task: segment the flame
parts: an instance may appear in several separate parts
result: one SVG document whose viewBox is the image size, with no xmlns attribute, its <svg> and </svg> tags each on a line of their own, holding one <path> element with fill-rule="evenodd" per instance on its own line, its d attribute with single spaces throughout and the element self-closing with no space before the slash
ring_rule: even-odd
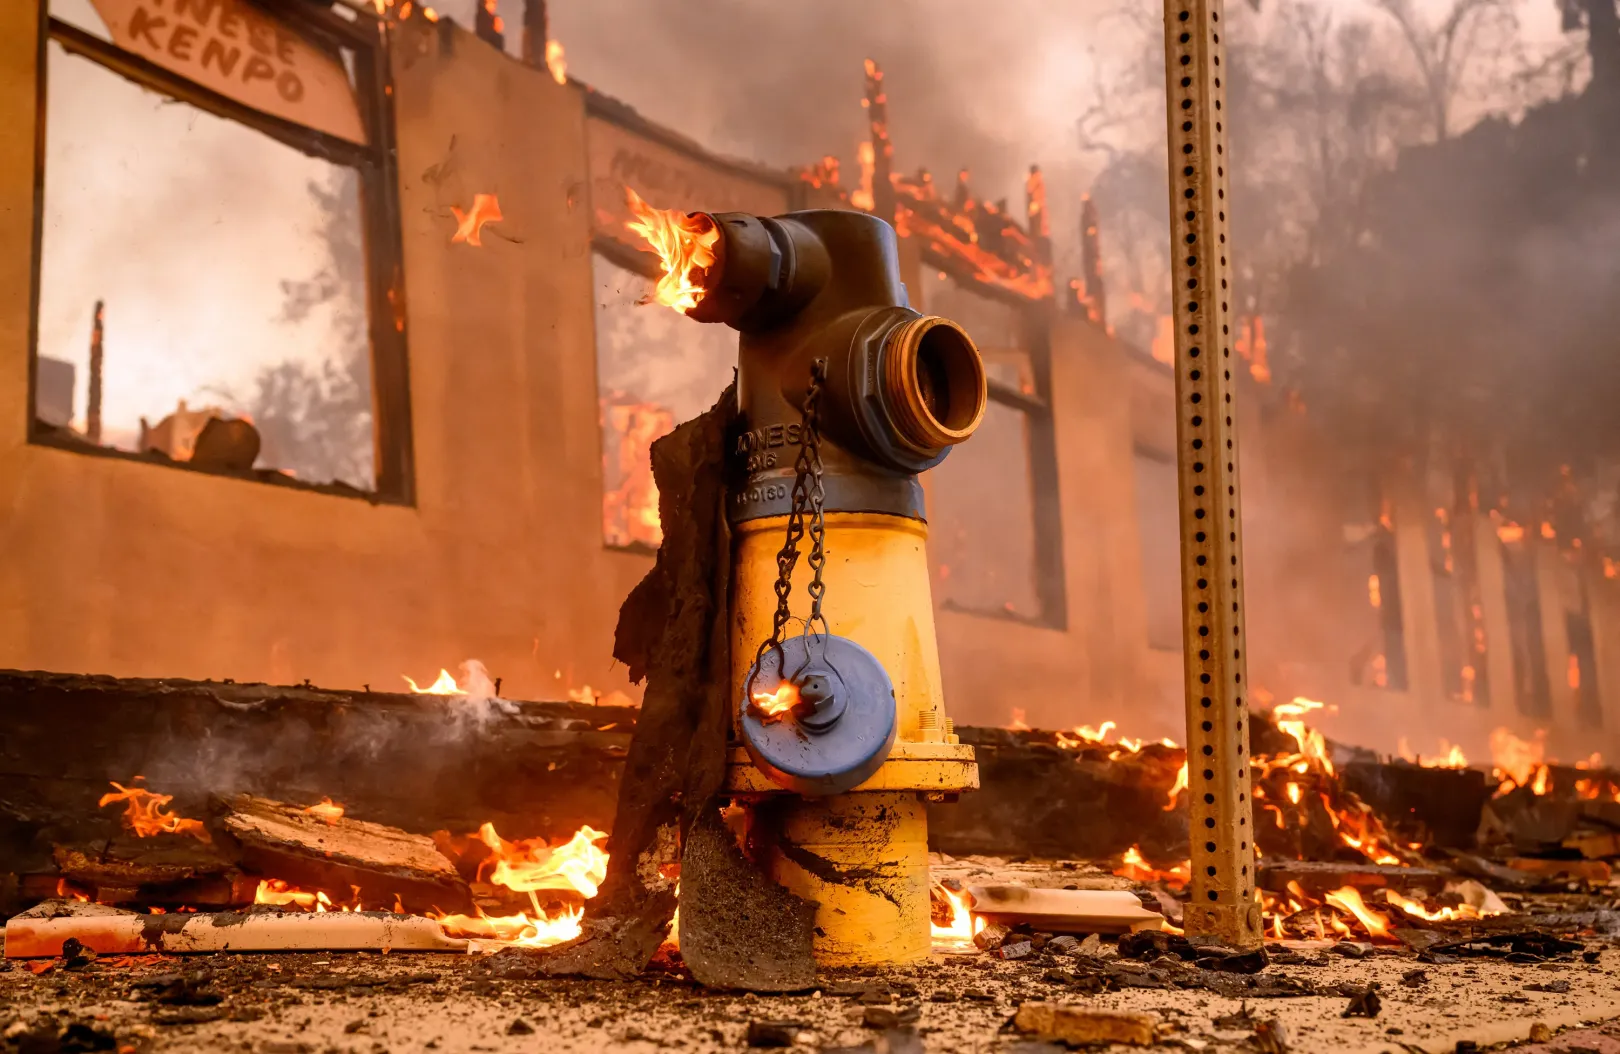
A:
<svg viewBox="0 0 1620 1054">
<path fill-rule="evenodd" d="M 1512 544 L 1521 541 L 1525 536 L 1525 528 L 1521 525 L 1510 521 L 1498 524 L 1496 530 L 1500 541 L 1506 544 Z"/>
<path fill-rule="evenodd" d="M 1167 870 L 1156 869 L 1144 859 L 1138 846 L 1133 845 L 1122 854 L 1120 866 L 1114 869 L 1113 874 L 1141 882 L 1159 881 L 1173 888 L 1183 888 L 1191 879 L 1191 866 L 1189 861 L 1184 861 Z"/>
<path fill-rule="evenodd" d="M 303 809 L 304 814 L 312 815 L 330 825 L 334 825 L 345 814 L 345 807 L 341 804 L 335 803 L 328 797 L 323 797 L 321 802 Z"/>
<path fill-rule="evenodd" d="M 317 907 L 318 898 L 325 898 L 325 893 L 313 893 L 300 890 L 279 879 L 262 879 L 259 884 L 255 896 L 254 903 L 282 906 L 292 905 L 304 910 L 311 910 Z"/>
<path fill-rule="evenodd" d="M 1606 778 L 1589 778 L 1576 780 L 1574 786 L 1576 796 L 1581 799 L 1588 800 L 1615 801 L 1620 802 L 1620 788 L 1615 787 L 1611 780 Z"/>
<path fill-rule="evenodd" d="M 1074 730 L 1075 735 L 1089 743 L 1105 743 L 1108 734 L 1117 727 L 1114 721 L 1109 720 L 1103 722 L 1096 728 L 1086 725 L 1077 726 Z"/>
<path fill-rule="evenodd" d="M 471 209 L 465 212 L 458 207 L 452 206 L 452 212 L 458 226 L 451 239 L 452 244 L 463 243 L 476 248 L 482 245 L 481 236 L 484 225 L 504 220 L 495 194 L 475 194 Z"/>
<path fill-rule="evenodd" d="M 951 911 L 951 920 L 949 925 L 944 926 L 931 922 L 931 937 L 935 943 L 964 944 L 970 942 L 975 932 L 974 923 L 964 898 L 941 884 L 935 883 L 933 889 L 935 895 L 949 904 Z"/>
<path fill-rule="evenodd" d="M 479 908 L 476 915 L 452 914 L 435 916 L 448 935 L 497 940 L 523 947 L 546 947 L 574 939 L 582 934 L 583 908 L 566 908 L 556 916 L 532 916 L 521 913 L 505 916 L 488 916 Z"/>
<path fill-rule="evenodd" d="M 553 847 L 538 838 L 508 842 L 500 837 L 492 823 L 485 822 L 477 834 L 493 855 L 479 869 L 480 878 L 489 867 L 488 881 L 511 890 L 528 893 L 534 912 L 492 917 L 479 908 L 476 914 L 433 914 L 448 934 L 509 942 L 515 946 L 544 947 L 570 940 L 582 934 L 583 907 L 569 906 L 548 917 L 535 893 L 542 890 L 576 893 L 587 900 L 595 896 L 606 875 L 608 854 L 595 844 L 607 835 L 585 824 L 568 841 Z"/>
<path fill-rule="evenodd" d="M 255 903 L 286 907 L 291 906 L 299 910 L 326 913 L 333 909 L 334 903 L 325 891 L 304 891 L 280 879 L 262 879 L 255 893 Z M 346 913 L 363 911 L 360 887 L 351 885 L 352 903 L 337 907 L 339 912 Z M 396 894 L 395 910 L 402 913 Z"/>
<path fill-rule="evenodd" d="M 1026 710 L 1022 708 L 1013 708 L 1011 712 L 1011 720 L 1010 724 L 1006 726 L 1009 730 L 1018 731 L 1027 731 L 1031 730 L 1031 726 L 1026 722 Z"/>
<path fill-rule="evenodd" d="M 547 41 L 545 49 L 545 64 L 555 81 L 560 85 L 567 85 L 567 72 L 566 59 L 564 47 L 560 41 L 552 39 Z"/>
<path fill-rule="evenodd" d="M 1398 738 L 1396 755 L 1405 761 L 1426 768 L 1441 768 L 1460 769 L 1469 767 L 1469 761 L 1460 747 L 1443 739 L 1440 740 L 1441 757 L 1424 757 L 1413 753 L 1405 736 Z"/>
<path fill-rule="evenodd" d="M 453 695 L 464 695 L 468 693 L 460 688 L 455 678 L 445 669 L 441 669 L 438 677 L 429 687 L 421 688 L 409 675 L 402 675 L 412 693 L 448 696 Z"/>
<path fill-rule="evenodd" d="M 1434 922 L 1442 922 L 1476 920 L 1487 916 L 1501 914 L 1500 911 L 1477 908 L 1470 904 L 1464 903 L 1454 907 L 1444 906 L 1435 911 L 1431 911 L 1422 903 L 1405 897 L 1393 888 L 1386 888 L 1384 892 L 1386 901 L 1404 913 L 1423 920 Z"/>
<path fill-rule="evenodd" d="M 479 829 L 479 837 L 493 854 L 485 866 L 493 865 L 488 877 L 489 882 L 515 891 L 531 893 L 540 890 L 574 891 L 587 899 L 595 896 L 606 874 L 608 854 L 596 845 L 607 833 L 583 825 L 567 842 L 550 848 L 543 839 L 526 839 L 509 842 L 499 836 L 492 823 L 486 822 Z"/>
<path fill-rule="evenodd" d="M 1174 365 L 1174 346 L 1175 324 L 1173 316 L 1161 314 L 1157 320 L 1157 325 L 1150 349 L 1151 357 L 1156 361 L 1166 365 Z"/>
<path fill-rule="evenodd" d="M 1545 730 L 1538 730 L 1533 741 L 1523 740 L 1506 727 L 1499 727 L 1491 732 L 1490 743 L 1493 767 L 1504 780 L 1510 780 L 1516 786 L 1530 785 L 1533 781 L 1545 788 Z"/>
<path fill-rule="evenodd" d="M 779 720 L 789 714 L 800 701 L 799 691 L 796 685 L 790 681 L 783 681 L 771 692 L 752 692 L 751 697 L 751 706 L 763 721 L 768 722 Z"/>
<path fill-rule="evenodd" d="M 1458 769 L 1467 768 L 1469 764 L 1468 759 L 1459 746 L 1451 744 L 1447 754 L 1441 758 L 1422 759 L 1420 763 L 1422 767 L 1437 768 L 1451 768 Z M 1443 739 L 1441 745 L 1442 749 L 1446 749 L 1448 745 Z"/>
<path fill-rule="evenodd" d="M 172 795 L 159 794 L 141 786 L 126 787 L 116 782 L 110 782 L 115 790 L 105 794 L 98 800 L 98 808 L 122 801 L 127 805 L 122 817 L 123 825 L 138 837 L 150 837 L 165 833 L 189 835 L 205 842 L 211 842 L 211 836 L 199 820 L 181 818 L 164 808 L 174 799 Z"/>
<path fill-rule="evenodd" d="M 708 216 L 700 213 L 687 215 L 675 210 L 661 210 L 650 207 L 633 189 L 625 187 L 629 211 L 637 218 L 627 223 L 628 229 L 644 238 L 660 258 L 661 274 L 650 299 L 684 313 L 696 307 L 707 292 L 701 281 L 703 273 L 716 262 L 715 247 L 719 240 L 719 230 Z"/>
<path fill-rule="evenodd" d="M 1578 656 L 1572 653 L 1568 656 L 1567 669 L 1567 684 L 1573 690 L 1579 690 L 1581 686 L 1581 670 Z"/>
<path fill-rule="evenodd" d="M 1368 591 L 1370 606 L 1376 609 L 1380 609 L 1382 605 L 1381 588 L 1380 580 L 1378 575 L 1374 574 L 1368 576 Z"/>
<path fill-rule="evenodd" d="M 1354 887 L 1346 886 L 1325 895 L 1324 900 L 1329 904 L 1353 915 L 1373 938 L 1390 938 L 1389 920 L 1367 907 L 1358 891 Z"/>
<path fill-rule="evenodd" d="M 871 140 L 864 140 L 857 145 L 857 157 L 861 174 L 859 186 L 850 193 L 849 200 L 852 207 L 865 211 L 871 211 L 875 206 L 873 183 L 875 168 L 875 151 Z"/>
<path fill-rule="evenodd" d="M 1326 708 L 1324 703 L 1297 696 L 1289 703 L 1277 704 L 1272 711 L 1278 729 L 1293 738 L 1298 745 L 1299 754 L 1308 759 L 1318 762 L 1328 775 L 1334 775 L 1334 769 L 1326 748 L 1325 738 L 1321 732 L 1308 727 L 1302 718 L 1305 713 Z"/>
<path fill-rule="evenodd" d="M 1189 769 L 1187 760 L 1183 760 L 1178 772 L 1174 783 L 1167 796 L 1167 801 L 1163 811 L 1170 811 L 1174 809 L 1180 793 L 1188 788 Z"/>
<path fill-rule="evenodd" d="M 624 546 L 638 544 L 657 549 L 662 540 L 659 493 L 651 468 L 651 445 L 673 430 L 676 422 L 673 411 L 654 403 L 629 401 L 615 395 L 613 400 L 602 400 L 601 409 L 604 432 L 603 459 L 604 477 L 617 482 L 603 491 L 604 537 L 609 545 Z"/>
</svg>

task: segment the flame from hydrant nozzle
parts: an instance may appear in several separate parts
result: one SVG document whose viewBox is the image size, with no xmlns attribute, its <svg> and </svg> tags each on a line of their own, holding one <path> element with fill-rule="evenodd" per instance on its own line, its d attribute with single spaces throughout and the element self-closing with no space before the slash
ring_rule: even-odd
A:
<svg viewBox="0 0 1620 1054">
<path fill-rule="evenodd" d="M 720 237 L 720 231 L 707 216 L 700 214 L 687 215 L 677 210 L 656 209 L 648 205 L 633 189 L 626 187 L 627 206 L 635 219 L 626 224 L 628 229 L 642 236 L 660 259 L 661 273 L 650 300 L 685 313 L 696 307 L 707 292 L 701 281 L 702 274 L 717 260 L 715 249 Z"/>
</svg>

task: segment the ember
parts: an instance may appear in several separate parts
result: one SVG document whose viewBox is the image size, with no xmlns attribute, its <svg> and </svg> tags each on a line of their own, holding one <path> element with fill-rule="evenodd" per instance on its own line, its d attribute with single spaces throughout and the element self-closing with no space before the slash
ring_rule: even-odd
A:
<svg viewBox="0 0 1620 1054">
<path fill-rule="evenodd" d="M 335 803 L 328 797 L 323 797 L 321 802 L 306 808 L 304 812 L 314 816 L 329 824 L 333 824 L 344 815 L 345 807 L 341 804 Z"/>
<path fill-rule="evenodd" d="M 138 837 L 144 838 L 166 833 L 189 835 L 205 842 L 212 840 L 201 821 L 182 818 L 168 811 L 166 807 L 173 799 L 172 795 L 159 794 L 141 786 L 126 787 L 116 782 L 111 783 L 115 790 L 102 795 L 98 803 L 101 808 L 119 802 L 126 802 L 126 808 L 122 818 L 123 825 Z"/>
<path fill-rule="evenodd" d="M 696 307 L 706 293 L 701 279 L 704 271 L 716 262 L 714 247 L 719 242 L 719 231 L 707 216 L 652 208 L 632 189 L 626 187 L 627 205 L 636 218 L 627 224 L 628 229 L 643 237 L 659 257 L 661 272 L 651 298 L 655 302 L 685 313 Z"/>
</svg>

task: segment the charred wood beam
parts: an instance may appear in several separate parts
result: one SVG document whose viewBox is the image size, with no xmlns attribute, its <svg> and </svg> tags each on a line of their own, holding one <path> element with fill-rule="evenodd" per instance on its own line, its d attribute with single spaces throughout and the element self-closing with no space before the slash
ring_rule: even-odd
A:
<svg viewBox="0 0 1620 1054">
<path fill-rule="evenodd" d="M 883 72 L 873 60 L 867 59 L 865 65 L 865 94 L 861 105 L 867 110 L 873 157 L 873 214 L 891 224 L 896 222 L 897 200 L 893 182 L 893 146 L 889 131 L 886 90 L 883 83 Z"/>
<path fill-rule="evenodd" d="M 99 299 L 95 302 L 89 357 L 89 372 L 85 435 L 90 443 L 100 443 L 102 431 L 103 371 L 104 302 Z"/>
<path fill-rule="evenodd" d="M 0 858 L 11 872 L 51 869 L 53 845 L 101 844 L 120 835 L 119 810 L 96 807 L 109 782 L 144 775 L 151 789 L 175 796 L 171 808 L 183 816 L 202 818 L 211 796 L 251 793 L 306 806 L 327 795 L 347 806 L 349 816 L 425 833 L 440 828 L 464 834 L 488 819 L 506 837 L 565 836 L 586 823 L 605 830 L 611 821 L 620 768 L 638 712 L 631 708 L 562 703 L 479 704 L 460 698 L 180 681 L 139 680 L 0 671 L 0 718 L 8 732 L 0 742 Z"/>
<path fill-rule="evenodd" d="M 1426 768 L 1410 764 L 1352 762 L 1339 767 L 1343 785 L 1380 813 L 1396 833 L 1412 840 L 1420 839 L 1451 848 L 1466 849 L 1474 847 L 1482 813 L 1495 787 L 1488 786 L 1484 772 L 1474 769 Z"/>
<path fill-rule="evenodd" d="M 955 804 L 930 804 L 928 818 L 931 848 L 948 854 L 1089 859 L 1117 856 L 1135 844 L 1149 860 L 1178 860 L 1184 858 L 1188 831 L 1186 811 L 1165 808 L 1183 756 L 1180 751 L 1151 745 L 1139 753 L 1109 761 L 1106 749 L 1073 751 L 1007 730 L 958 727 L 959 736 L 976 747 L 981 789 L 964 794 Z"/>
<path fill-rule="evenodd" d="M 547 65 L 547 49 L 549 38 L 549 21 L 546 0 L 523 0 L 521 47 L 523 60 L 532 67 L 543 68 Z"/>
<path fill-rule="evenodd" d="M 505 51 L 504 21 L 496 12 L 496 0 L 479 0 L 475 8 L 474 31 L 476 36 L 497 50 Z"/>
<path fill-rule="evenodd" d="M 1101 256 L 1098 213 L 1094 202 L 1088 193 L 1082 197 L 1081 224 L 1082 246 L 1082 271 L 1080 301 L 1090 321 L 1102 326 L 1107 325 L 1106 295 Z"/>
</svg>

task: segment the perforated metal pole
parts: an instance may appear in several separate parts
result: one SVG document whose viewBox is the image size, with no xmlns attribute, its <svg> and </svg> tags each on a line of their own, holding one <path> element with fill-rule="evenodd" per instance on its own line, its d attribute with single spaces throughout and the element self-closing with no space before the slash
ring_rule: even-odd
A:
<svg viewBox="0 0 1620 1054">
<path fill-rule="evenodd" d="M 1237 947 L 1254 947 L 1262 940 L 1261 913 L 1256 899 L 1247 728 L 1241 512 L 1239 504 L 1230 300 L 1224 46 L 1221 0 L 1165 0 L 1165 15 L 1173 315 L 1176 323 L 1175 360 L 1185 656 L 1189 808 L 1191 828 L 1192 899 L 1185 912 L 1188 936 Z"/>
</svg>

